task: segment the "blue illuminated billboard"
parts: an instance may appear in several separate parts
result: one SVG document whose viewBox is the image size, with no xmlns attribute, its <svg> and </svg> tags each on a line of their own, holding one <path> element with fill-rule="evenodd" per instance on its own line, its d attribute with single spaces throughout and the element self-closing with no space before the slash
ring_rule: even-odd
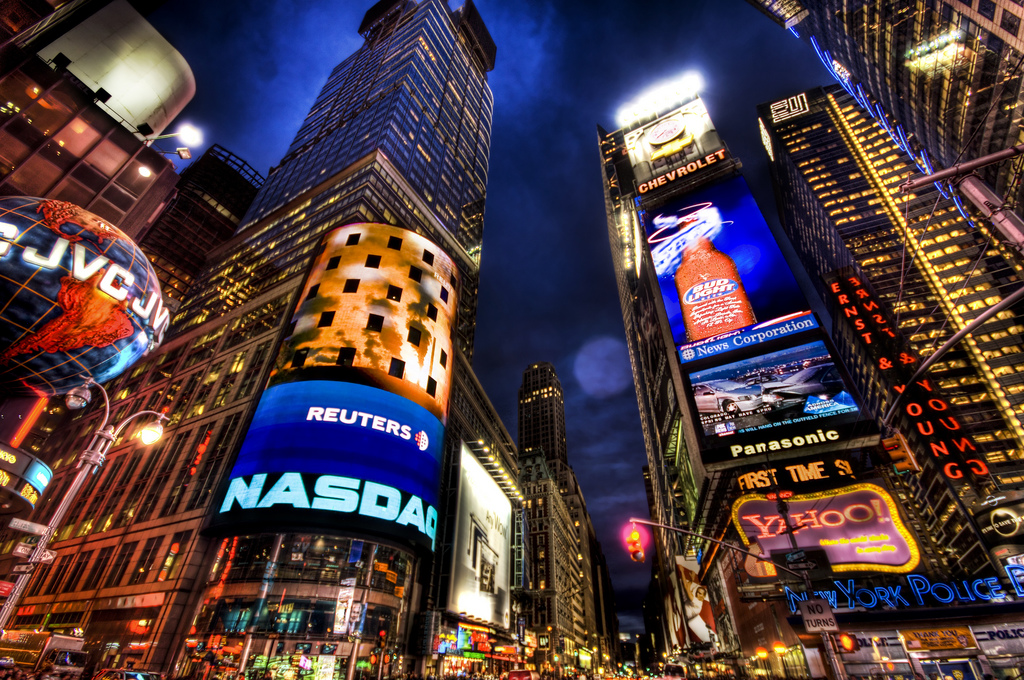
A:
<svg viewBox="0 0 1024 680">
<path fill-rule="evenodd" d="M 646 234 L 673 338 L 683 364 L 817 328 L 817 323 L 772 234 L 741 176 L 688 194 L 683 198 L 651 211 L 644 218 Z"/>
<path fill-rule="evenodd" d="M 380 389 L 352 383 L 313 380 L 273 385 L 263 393 L 244 443 L 229 476 L 227 490 L 213 524 L 245 524 L 262 531 L 299 526 L 373 534 L 432 550 L 436 531 L 443 425 L 431 412 L 413 402 Z"/>
</svg>

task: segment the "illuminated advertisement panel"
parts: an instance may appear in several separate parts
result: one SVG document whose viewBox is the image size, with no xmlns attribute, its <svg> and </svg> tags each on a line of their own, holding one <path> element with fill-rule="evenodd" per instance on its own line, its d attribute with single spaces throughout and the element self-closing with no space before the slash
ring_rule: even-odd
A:
<svg viewBox="0 0 1024 680">
<path fill-rule="evenodd" d="M 683 363 L 721 354 L 818 327 L 805 299 L 742 176 L 689 193 L 683 198 L 645 215 L 646 234 L 673 338 Z"/>
<path fill-rule="evenodd" d="M 698 98 L 646 125 L 626 133 L 624 138 L 635 177 L 638 183 L 637 190 L 641 195 L 709 171 L 708 169 L 719 164 L 729 158 L 728 152 L 716 131 L 703 102 Z"/>
<path fill-rule="evenodd" d="M 512 515 L 511 503 L 499 486 L 468 448 L 463 444 L 461 450 L 461 466 L 455 539 L 453 554 L 448 607 L 450 611 L 508 628 L 510 621 L 510 531 Z"/>
<path fill-rule="evenodd" d="M 91 378 L 100 384 L 113 379 L 161 341 L 170 317 L 163 305 L 160 283 L 148 259 L 131 238 L 101 218 L 70 202 L 29 197 L 7 197 L 0 199 L 0 298 L 4 301 L 0 309 L 0 387 L 5 393 L 47 396 L 63 393 Z"/>
<path fill-rule="evenodd" d="M 213 528 L 239 530 L 309 530 L 315 528 L 390 539 L 423 550 L 432 550 L 435 542 L 442 445 L 453 361 L 451 339 L 456 307 L 457 277 L 452 259 L 426 238 L 395 226 L 357 223 L 328 232 L 300 295 L 290 337 L 286 338 L 227 481 Z"/>
<path fill-rule="evenodd" d="M 708 468 L 732 463 L 747 464 L 789 454 L 804 455 L 825 447 L 849 446 L 860 413 L 843 376 L 821 340 L 688 374 L 693 404 L 698 417 L 702 456 Z M 869 427 L 864 423 L 860 429 L 867 431 Z"/>
<path fill-rule="evenodd" d="M 833 571 L 869 571 L 895 573 L 909 573 L 919 564 L 920 554 L 914 538 L 903 523 L 894 500 L 884 489 L 874 484 L 862 483 L 822 492 L 794 495 L 788 499 L 790 527 L 800 527 L 792 533 L 798 549 L 821 549 L 825 551 Z M 732 520 L 743 541 L 754 553 L 766 555 L 794 550 L 784 522 L 778 511 L 777 501 L 759 493 L 740 497 L 733 503 Z"/>
</svg>

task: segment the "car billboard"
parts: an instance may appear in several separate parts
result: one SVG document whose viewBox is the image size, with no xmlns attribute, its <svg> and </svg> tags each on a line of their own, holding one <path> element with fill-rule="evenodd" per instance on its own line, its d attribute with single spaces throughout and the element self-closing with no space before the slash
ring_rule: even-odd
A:
<svg viewBox="0 0 1024 680">
<path fill-rule="evenodd" d="M 434 549 L 443 440 L 452 365 L 451 329 L 454 325 L 457 280 L 453 261 L 431 241 L 410 231 L 389 225 L 358 223 L 329 232 L 304 284 L 290 334 L 284 341 L 225 486 L 218 511 L 210 525 L 216 531 L 319 529 L 390 539 L 425 552 Z"/>
<path fill-rule="evenodd" d="M 770 458 L 801 456 L 823 450 L 846 448 L 865 443 L 851 440 L 858 429 L 860 438 L 878 433 L 867 423 L 859 423 L 860 413 L 845 377 L 822 340 L 811 342 L 694 372 L 688 374 L 692 409 L 696 412 L 697 432 L 705 465 L 709 468 L 764 462 Z"/>
<path fill-rule="evenodd" d="M 742 176 L 700 189 L 646 214 L 644 219 L 647 238 L 674 343 L 679 350 L 679 360 L 685 363 L 753 346 L 761 342 L 799 333 L 819 327 L 806 301 Z"/>
<path fill-rule="evenodd" d="M 794 495 L 788 498 L 789 521 L 784 521 L 778 510 L 777 500 L 761 493 L 741 496 L 733 504 L 732 521 L 745 545 L 754 553 L 769 556 L 774 554 L 824 549 L 833 572 L 868 571 L 895 573 L 909 573 L 916 568 L 920 560 L 920 554 L 916 541 L 901 519 L 895 502 L 888 492 L 876 484 L 860 483 L 827 491 Z"/>
<path fill-rule="evenodd" d="M 455 541 L 453 553 L 448 607 L 450 611 L 506 628 L 510 625 L 511 522 L 512 518 L 511 502 L 493 478 L 468 448 L 462 443 Z"/>
</svg>

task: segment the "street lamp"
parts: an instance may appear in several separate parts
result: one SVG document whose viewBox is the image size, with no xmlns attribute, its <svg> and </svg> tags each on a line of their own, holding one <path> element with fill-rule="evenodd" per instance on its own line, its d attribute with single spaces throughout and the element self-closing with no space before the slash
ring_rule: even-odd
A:
<svg viewBox="0 0 1024 680">
<path fill-rule="evenodd" d="M 189 124 L 182 124 L 176 132 L 166 134 L 146 137 L 145 145 L 151 147 L 154 141 L 174 137 L 178 137 L 184 145 L 176 148 L 174 152 L 169 152 L 154 148 L 158 153 L 166 155 L 174 153 L 184 160 L 188 160 L 192 158 L 190 147 L 196 147 L 202 144 L 203 139 L 202 132 L 197 128 Z M 143 164 L 139 169 L 139 173 L 144 177 L 152 176 L 152 170 Z M 140 127 L 139 132 L 146 135 L 146 129 L 150 135 L 153 130 L 146 128 Z"/>
<path fill-rule="evenodd" d="M 49 543 L 75 498 L 91 474 L 102 467 L 110 448 L 130 422 L 141 416 L 150 415 L 156 416 L 156 420 L 140 430 L 140 438 L 146 446 L 155 442 L 163 435 L 163 422 L 169 418 L 164 414 L 149 410 L 139 411 L 123 419 L 116 425 L 109 425 L 110 403 L 105 389 L 89 377 L 85 383 L 70 390 L 64 398 L 68 409 L 77 410 L 83 408 L 90 403 L 92 396 L 91 388 L 96 387 L 102 396 L 104 404 L 104 416 L 88 446 L 80 453 L 76 477 L 65 493 L 28 560 L 29 564 L 40 563 Z M 31 572 L 19 575 L 11 592 L 0 611 L 0 631 L 5 628 L 31 576 Z"/>
</svg>

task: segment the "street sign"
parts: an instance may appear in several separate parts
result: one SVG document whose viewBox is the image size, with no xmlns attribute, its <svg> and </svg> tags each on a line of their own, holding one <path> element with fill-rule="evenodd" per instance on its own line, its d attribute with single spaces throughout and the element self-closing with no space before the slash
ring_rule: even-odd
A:
<svg viewBox="0 0 1024 680">
<path fill-rule="evenodd" d="M 16 557 L 20 557 L 25 558 L 29 557 L 34 549 L 34 546 L 24 542 L 20 542 L 12 549 L 12 554 Z"/>
<path fill-rule="evenodd" d="M 16 530 L 41 535 L 45 534 L 47 530 L 47 526 L 40 524 L 16 518 L 12 518 L 9 523 L 9 528 Z"/>
<path fill-rule="evenodd" d="M 40 555 L 35 559 L 30 561 L 46 564 L 49 564 L 53 562 L 57 555 L 55 551 L 44 549 Z"/>
<path fill-rule="evenodd" d="M 834 614 L 828 602 L 823 599 L 808 599 L 798 603 L 805 627 L 806 633 L 816 633 L 835 632 L 839 631 Z"/>
<path fill-rule="evenodd" d="M 29 574 L 33 572 L 35 568 L 36 564 L 34 563 L 25 563 L 23 564 L 19 564 L 14 566 L 12 570 L 13 573 L 25 574 Z"/>
<path fill-rule="evenodd" d="M 787 565 L 789 569 L 797 571 L 809 571 L 813 570 L 817 568 L 817 563 L 812 561 L 807 561 L 803 562 L 792 562 Z"/>
<path fill-rule="evenodd" d="M 15 583 L 7 581 L 0 581 L 0 597 L 5 597 L 9 596 L 15 587 Z"/>
<path fill-rule="evenodd" d="M 791 552 L 786 555 L 786 562 L 791 563 L 804 562 L 806 559 L 806 553 L 802 550 Z"/>
</svg>

